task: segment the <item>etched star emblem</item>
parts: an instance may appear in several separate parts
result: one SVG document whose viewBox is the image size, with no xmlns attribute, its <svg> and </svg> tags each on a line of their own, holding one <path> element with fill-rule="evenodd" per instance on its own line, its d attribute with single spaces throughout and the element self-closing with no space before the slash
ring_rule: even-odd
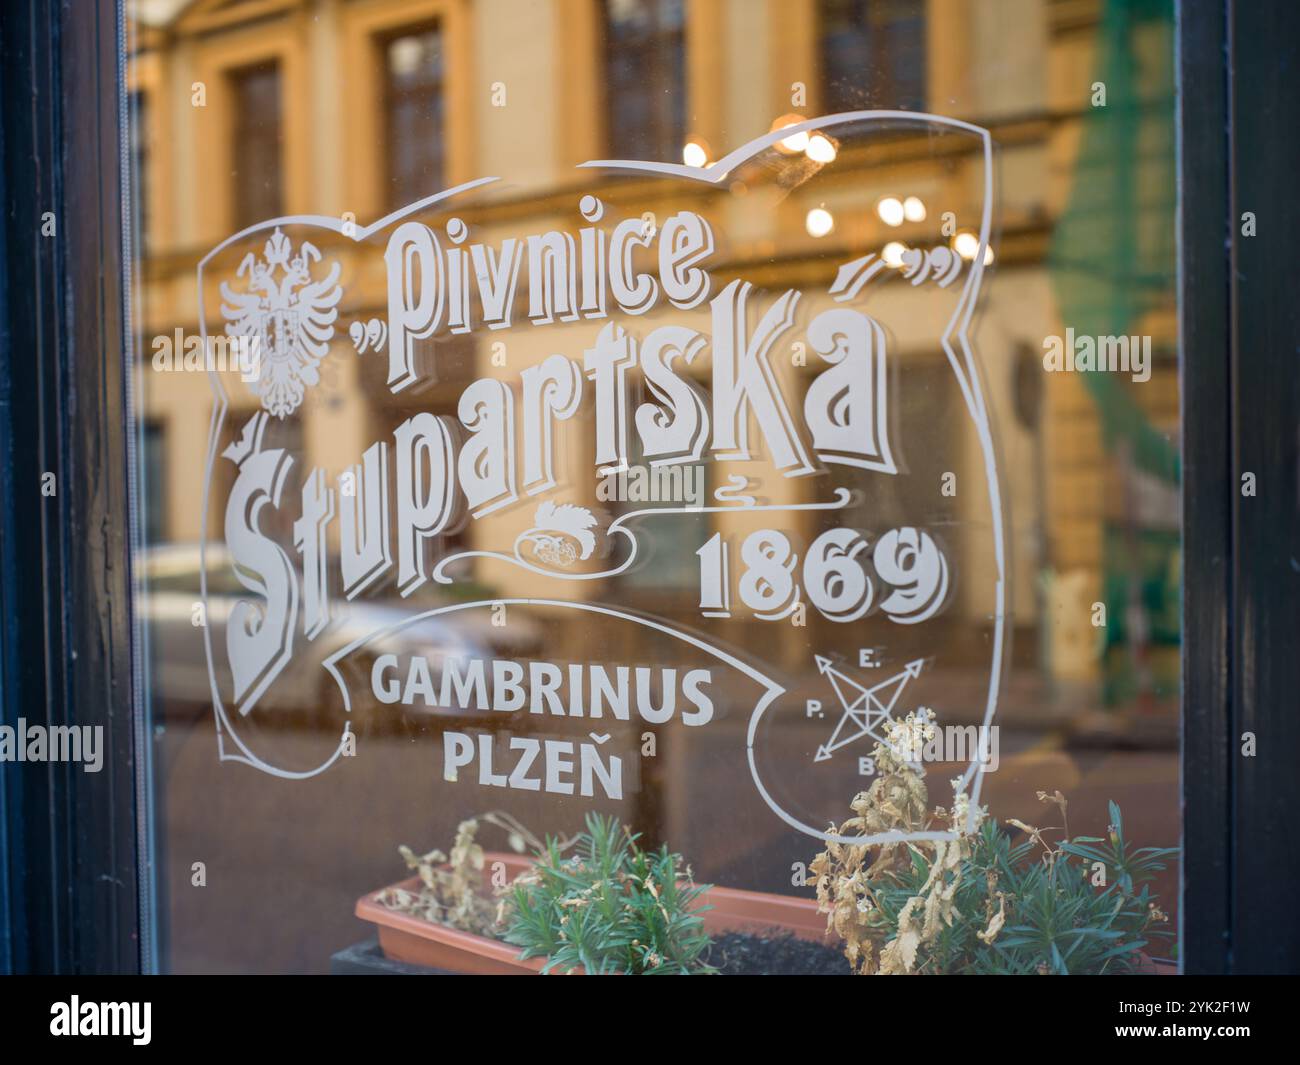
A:
<svg viewBox="0 0 1300 1065">
<path fill-rule="evenodd" d="M 827 742 L 818 746 L 814 761 L 827 761 L 834 752 L 865 736 L 882 743 L 888 742 L 886 733 L 899 697 L 909 681 L 919 676 L 924 664 L 923 658 L 910 662 L 898 673 L 869 688 L 862 685 L 834 667 L 829 659 L 819 655 L 814 658 L 820 672 L 829 679 L 843 712 Z"/>
</svg>

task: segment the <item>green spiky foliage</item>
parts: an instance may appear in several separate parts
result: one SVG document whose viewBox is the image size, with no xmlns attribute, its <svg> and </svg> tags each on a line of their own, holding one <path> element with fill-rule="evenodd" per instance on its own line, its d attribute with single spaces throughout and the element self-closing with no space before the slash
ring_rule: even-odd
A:
<svg viewBox="0 0 1300 1065">
<path fill-rule="evenodd" d="M 580 967 L 589 973 L 641 975 L 694 974 L 711 972 L 698 958 L 710 941 L 703 928 L 703 894 L 709 886 L 694 884 L 680 856 L 663 847 L 650 853 L 637 846 L 637 838 L 616 820 L 590 813 L 573 855 L 564 858 L 555 840 L 548 839 L 531 870 L 514 882 L 506 941 L 521 947 L 520 958 L 547 957 L 545 971 L 565 972 Z"/>
<path fill-rule="evenodd" d="M 972 915 L 976 920 L 958 920 L 941 930 L 928 950 L 928 970 L 933 972 L 984 974 L 1099 974 L 1131 972 L 1138 963 L 1139 953 L 1154 940 L 1169 939 L 1169 933 L 1153 927 L 1164 919 L 1146 884 L 1177 851 L 1163 848 L 1135 848 L 1124 838 L 1120 808 L 1112 802 L 1110 806 L 1111 825 L 1108 839 L 1077 837 L 1042 855 L 1034 839 L 1013 844 L 1005 828 L 986 820 L 976 836 L 957 893 L 956 912 Z M 886 913 L 901 909 L 929 879 L 930 867 L 918 850 L 911 851 L 912 865 L 896 884 L 883 884 L 877 894 Z M 980 933 L 1006 899 L 1004 926 L 992 935 Z M 1110 880 L 1104 888 L 1093 884 L 1094 862 L 1102 862 Z"/>
<path fill-rule="evenodd" d="M 1178 852 L 1175 848 L 1133 847 L 1125 837 L 1120 807 L 1111 801 L 1108 837 L 1070 837 L 1068 829 L 1037 828 L 1012 819 L 1007 822 L 1027 835 L 1018 841 L 992 818 L 982 818 L 977 830 L 952 843 L 895 845 L 872 864 L 870 847 L 833 844 L 813 861 L 818 894 L 830 928 L 842 935 L 850 962 L 862 973 L 1000 974 L 1104 974 L 1132 972 L 1151 943 L 1171 938 L 1160 926 L 1168 921 L 1147 884 Z M 1066 814 L 1067 803 L 1060 791 L 1037 796 Z M 855 799 L 855 810 L 869 810 L 872 794 Z M 1055 844 L 1047 839 L 1047 833 L 1064 832 Z"/>
</svg>

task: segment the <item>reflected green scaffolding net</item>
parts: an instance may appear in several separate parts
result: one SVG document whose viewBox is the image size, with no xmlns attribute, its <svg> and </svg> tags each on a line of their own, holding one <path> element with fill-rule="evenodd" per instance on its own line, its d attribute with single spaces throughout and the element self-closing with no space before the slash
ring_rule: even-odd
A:
<svg viewBox="0 0 1300 1065">
<path fill-rule="evenodd" d="M 1095 80 L 1104 86 L 1105 104 L 1087 110 L 1067 204 L 1053 234 L 1047 260 L 1062 318 L 1079 336 L 1127 336 L 1137 333 L 1144 315 L 1158 307 L 1173 307 L 1176 296 L 1176 162 L 1172 0 L 1106 0 L 1098 29 Z M 1179 642 L 1179 543 L 1177 531 L 1135 529 L 1129 526 L 1107 525 L 1103 558 L 1108 647 L 1134 642 L 1131 606 L 1139 602 L 1146 616 L 1147 638 L 1158 643 Z M 1178 443 L 1153 423 L 1137 402 L 1126 374 L 1092 372 L 1079 375 L 1096 408 L 1105 449 L 1136 472 L 1173 488 L 1180 482 Z M 1150 684 L 1141 682 L 1130 667 L 1107 662 L 1106 702 L 1115 702 Z"/>
</svg>

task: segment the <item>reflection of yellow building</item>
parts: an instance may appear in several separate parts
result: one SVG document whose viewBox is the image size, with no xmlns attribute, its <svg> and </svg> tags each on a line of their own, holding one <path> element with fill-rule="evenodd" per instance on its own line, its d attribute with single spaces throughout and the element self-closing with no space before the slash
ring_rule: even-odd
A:
<svg viewBox="0 0 1300 1065">
<path fill-rule="evenodd" d="M 675 138 L 695 140 L 713 159 L 769 130 L 780 116 L 822 114 L 828 94 L 826 20 L 850 6 L 806 0 L 687 0 L 679 20 L 673 6 L 584 0 L 244 0 L 138 3 L 129 76 L 142 121 L 144 221 L 139 320 L 146 356 L 152 336 L 196 328 L 195 266 L 205 251 L 249 221 L 247 204 L 263 197 L 279 211 L 369 222 L 393 208 L 398 106 L 437 110 L 439 188 L 491 174 L 508 178 L 509 191 L 474 213 L 487 238 L 572 225 L 578 196 L 603 180 L 573 167 L 612 154 L 611 66 L 621 46 L 680 64 L 685 97 Z M 986 289 L 977 335 L 999 436 L 1011 523 L 1015 621 L 1040 625 L 1039 573 L 1053 570 L 1055 594 L 1079 600 L 1048 611 L 1071 616 L 1100 596 L 1103 515 L 1118 489 L 1092 401 L 1072 375 L 1044 375 L 1040 429 L 1015 419 L 1017 359 L 1040 354 L 1043 336 L 1062 332 L 1044 259 L 1053 224 L 1066 203 L 1092 78 L 1098 4 L 1023 0 L 979 6 L 958 0 L 892 4 L 902 28 L 884 19 L 871 30 L 901 48 L 917 46 L 926 110 L 977 122 L 991 129 L 998 151 L 996 270 Z M 842 161 L 828 199 L 805 203 L 797 190 L 770 210 L 732 209 L 725 271 L 766 286 L 825 286 L 836 264 L 835 235 L 809 236 L 806 213 L 821 205 L 862 244 L 908 238 L 910 222 L 891 228 L 875 212 L 878 199 L 905 192 L 966 219 L 978 217 L 978 158 L 941 158 L 922 137 L 893 139 Z M 163 482 L 148 489 L 164 505 L 155 529 L 163 539 L 194 540 L 200 535 L 205 447 L 212 397 L 202 376 L 145 374 L 144 409 Z M 405 415 L 402 402 L 366 390 L 363 367 L 342 335 L 328 361 L 330 400 L 305 404 L 298 417 L 305 463 L 338 472 Z M 383 310 L 383 279 L 372 251 L 365 262 L 328 234 L 320 241 L 354 280 L 346 316 L 365 317 Z M 911 294 L 899 285 L 886 296 L 881 316 L 894 330 L 900 364 L 920 359 L 929 331 L 909 309 Z M 1085 678 L 1096 668 L 1090 633 L 1052 624 L 1057 674 Z M 1158 426 L 1177 423 L 1176 377 L 1168 357 L 1134 397 Z M 554 350 L 581 353 L 556 330 L 510 334 L 510 375 Z M 619 43 L 609 21 L 638 6 L 656 11 L 656 34 Z M 634 182 L 606 183 L 597 190 L 609 205 L 642 210 L 643 190 Z M 1168 310 L 1133 330 L 1154 334 L 1156 348 L 1171 353 L 1175 329 L 1171 293 Z M 509 541 L 528 516 L 518 513 L 472 534 Z M 476 336 L 466 379 L 493 373 L 485 341 Z M 967 439 L 957 483 L 979 478 L 979 450 Z M 970 595 L 959 604 L 963 618 L 987 618 L 993 603 Z M 590 444 L 574 426 L 563 443 L 573 457 L 590 453 Z M 861 106 L 894 107 L 884 83 Z M 421 396 L 412 408 L 452 402 L 452 391 Z M 648 119 L 660 135 L 674 121 L 655 111 Z M 490 584 L 507 579 L 489 570 L 477 575 Z M 434 167 L 427 152 L 411 165 Z"/>
</svg>

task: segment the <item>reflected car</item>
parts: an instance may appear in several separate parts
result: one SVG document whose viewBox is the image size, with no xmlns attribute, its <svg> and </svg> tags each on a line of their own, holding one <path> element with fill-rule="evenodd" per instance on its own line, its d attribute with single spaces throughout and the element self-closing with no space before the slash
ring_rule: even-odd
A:
<svg viewBox="0 0 1300 1065">
<path fill-rule="evenodd" d="M 448 597 L 433 599 L 425 595 L 414 601 L 392 597 L 336 603 L 333 623 L 312 641 L 314 653 L 293 655 L 278 678 L 257 702 L 267 722 L 292 727 L 336 727 L 344 710 L 338 683 L 320 664 L 322 659 L 361 638 L 372 637 L 366 645 L 350 655 L 342 670 L 348 678 L 358 731 L 383 730 L 413 716 L 462 712 L 427 707 L 377 706 L 367 695 L 371 666 L 380 654 L 423 655 L 436 679 L 444 661 L 471 658 L 527 658 L 541 646 L 541 627 L 533 619 L 515 613 L 506 627 L 493 627 L 484 610 L 424 618 L 387 633 L 416 613 L 456 602 Z M 226 624 L 236 603 L 253 597 L 235 577 L 228 552 L 221 544 L 207 546 L 206 565 L 207 604 L 204 616 L 200 577 L 202 562 L 198 544 L 166 544 L 147 548 L 139 562 L 137 608 L 144 624 L 153 666 L 152 699 L 164 718 L 191 716 L 212 706 L 212 689 L 203 637 L 203 622 L 210 629 L 214 650 L 224 656 Z"/>
</svg>

